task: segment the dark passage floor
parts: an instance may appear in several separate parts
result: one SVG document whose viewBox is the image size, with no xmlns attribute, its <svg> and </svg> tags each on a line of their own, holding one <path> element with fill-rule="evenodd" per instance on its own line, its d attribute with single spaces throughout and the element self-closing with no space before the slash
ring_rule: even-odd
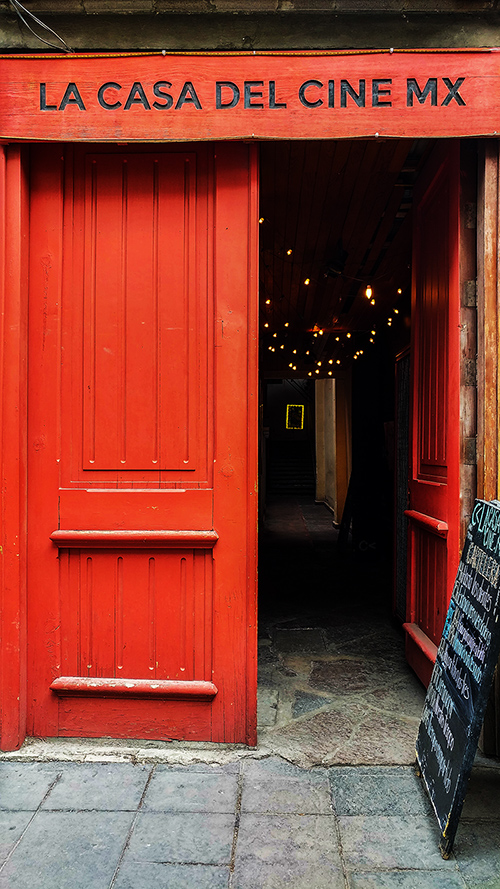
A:
<svg viewBox="0 0 500 889">
<path fill-rule="evenodd" d="M 269 500 L 260 537 L 259 572 L 259 744 L 305 767 L 315 764 L 410 764 L 414 758 L 414 744 L 424 700 L 424 689 L 405 662 L 403 633 L 391 614 L 391 582 L 388 567 L 368 558 L 360 563 L 349 550 L 342 556 L 337 549 L 337 535 L 330 511 L 307 496 L 279 496 Z"/>
</svg>

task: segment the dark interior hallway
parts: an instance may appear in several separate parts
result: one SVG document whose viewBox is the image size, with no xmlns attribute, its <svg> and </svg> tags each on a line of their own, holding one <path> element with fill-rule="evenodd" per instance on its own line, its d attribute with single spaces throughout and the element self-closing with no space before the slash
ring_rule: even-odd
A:
<svg viewBox="0 0 500 889">
<path fill-rule="evenodd" d="M 342 553 L 337 548 L 338 532 L 333 526 L 331 513 L 324 505 L 315 503 L 311 495 L 301 494 L 268 497 L 266 513 L 260 532 L 259 572 L 260 629 L 259 634 L 259 743 L 302 765 L 340 763 L 411 763 L 414 758 L 414 743 L 424 699 L 424 689 L 405 662 L 403 633 L 391 615 L 391 581 L 389 567 L 368 557 L 363 562 L 349 550 Z"/>
</svg>

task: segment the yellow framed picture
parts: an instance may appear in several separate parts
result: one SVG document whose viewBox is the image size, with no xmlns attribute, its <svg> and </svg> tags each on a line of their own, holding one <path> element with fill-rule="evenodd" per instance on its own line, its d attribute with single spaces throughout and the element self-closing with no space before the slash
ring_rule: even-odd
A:
<svg viewBox="0 0 500 889">
<path fill-rule="evenodd" d="M 288 404 L 286 411 L 286 429 L 293 430 L 302 430 L 304 425 L 304 405 L 300 405 Z"/>
</svg>

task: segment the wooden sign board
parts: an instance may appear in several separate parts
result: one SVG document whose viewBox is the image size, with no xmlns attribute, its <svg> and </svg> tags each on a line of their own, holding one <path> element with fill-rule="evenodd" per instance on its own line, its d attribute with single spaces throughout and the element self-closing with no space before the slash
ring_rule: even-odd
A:
<svg viewBox="0 0 500 889">
<path fill-rule="evenodd" d="M 477 500 L 473 511 L 431 680 L 428 688 L 416 746 L 417 763 L 441 828 L 440 851 L 446 859 L 451 852 L 479 739 L 495 668 L 500 651 L 500 501 L 485 502 Z"/>
<path fill-rule="evenodd" d="M 115 141 L 120 142 L 259 139 L 322 139 L 396 137 L 449 137 L 497 135 L 500 130 L 500 55 L 495 49 L 412 51 L 396 50 L 317 53 L 281 53 L 143 54 L 59 55 L 33 54 L 0 57 L 0 138 L 7 140 Z"/>
</svg>

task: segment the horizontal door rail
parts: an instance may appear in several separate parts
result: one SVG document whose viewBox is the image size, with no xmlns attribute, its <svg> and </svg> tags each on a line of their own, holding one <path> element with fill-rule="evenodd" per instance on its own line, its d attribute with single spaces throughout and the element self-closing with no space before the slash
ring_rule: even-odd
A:
<svg viewBox="0 0 500 889">
<path fill-rule="evenodd" d="M 51 690 L 60 696 L 72 696 L 76 695 L 97 696 L 149 697 L 169 699 L 176 698 L 210 700 L 216 696 L 218 689 L 212 682 L 197 680 L 156 680 L 92 677 L 83 677 L 63 676 L 55 679 L 50 686 Z"/>
<path fill-rule="evenodd" d="M 448 533 L 448 523 L 430 516 L 426 515 L 414 510 L 405 510 L 404 514 L 410 519 L 420 526 L 442 538 L 446 538 Z"/>
<path fill-rule="evenodd" d="M 403 623 L 403 629 L 431 663 L 435 663 L 438 651 L 437 647 L 427 635 L 422 630 L 416 623 Z"/>
<path fill-rule="evenodd" d="M 54 530 L 49 538 L 59 547 L 93 547 L 113 546 L 136 547 L 149 546 L 179 548 L 212 548 L 219 538 L 217 532 L 213 530 L 159 530 L 155 531 L 145 530 Z"/>
</svg>

